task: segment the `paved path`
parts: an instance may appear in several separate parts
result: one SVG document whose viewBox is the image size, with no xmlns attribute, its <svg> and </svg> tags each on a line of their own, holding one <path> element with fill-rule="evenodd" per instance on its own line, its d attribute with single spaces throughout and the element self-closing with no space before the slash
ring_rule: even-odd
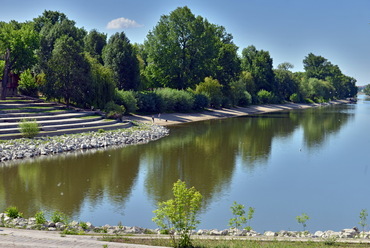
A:
<svg viewBox="0 0 370 248">
<path fill-rule="evenodd" d="M 16 229 L 6 228 L 0 228 L 0 248 L 27 248 L 31 247 L 36 248 L 67 248 L 74 247 L 101 248 L 105 245 L 109 248 L 113 247 L 136 248 L 148 248 L 154 246 L 139 245 L 119 243 L 107 242 L 97 240 L 98 236 L 76 235 L 68 235 L 63 237 L 59 232 L 42 231 L 32 230 Z M 156 248 L 162 248 L 157 246 L 156 246 Z"/>
</svg>

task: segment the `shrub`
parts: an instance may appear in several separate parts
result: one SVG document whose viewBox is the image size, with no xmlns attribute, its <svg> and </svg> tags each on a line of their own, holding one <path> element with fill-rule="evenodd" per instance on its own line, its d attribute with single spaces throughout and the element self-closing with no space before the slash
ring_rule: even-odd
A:
<svg viewBox="0 0 370 248">
<path fill-rule="evenodd" d="M 117 104 L 112 101 L 110 101 L 105 105 L 105 109 L 108 118 L 117 119 L 122 117 L 125 110 L 124 106 L 121 106 Z"/>
<path fill-rule="evenodd" d="M 194 110 L 201 110 L 209 106 L 209 100 L 207 96 L 203 94 L 199 93 L 194 93 L 193 98 L 194 98 L 193 109 Z"/>
<path fill-rule="evenodd" d="M 291 102 L 298 103 L 300 102 L 300 98 L 298 94 L 297 93 L 293 93 L 290 97 L 291 98 L 289 98 Z"/>
<path fill-rule="evenodd" d="M 43 224 L 47 221 L 46 219 L 43 211 L 40 211 L 35 214 L 36 224 Z"/>
<path fill-rule="evenodd" d="M 194 100 L 192 94 L 186 91 L 168 88 L 162 88 L 164 89 L 159 89 L 154 92 L 161 98 L 163 104 L 163 108 L 162 111 L 165 112 L 173 112 L 171 111 L 182 112 L 189 111 L 193 108 Z"/>
<path fill-rule="evenodd" d="M 244 95 L 239 101 L 238 105 L 241 106 L 246 106 L 251 104 L 252 102 L 252 98 L 251 94 L 247 91 L 244 91 Z"/>
<path fill-rule="evenodd" d="M 54 211 L 52 214 L 51 219 L 51 221 L 55 223 L 60 222 L 65 223 L 63 224 L 68 224 L 68 217 L 63 213 L 58 211 Z"/>
<path fill-rule="evenodd" d="M 248 216 L 244 215 L 246 214 L 245 210 L 245 206 L 234 201 L 233 205 L 230 208 L 234 217 L 229 220 L 229 226 L 234 227 L 232 228 L 238 229 L 248 222 L 248 221 L 252 219 L 254 214 L 255 209 L 251 207 L 249 207 Z M 248 230 L 251 230 L 251 227 L 249 226 L 245 228 Z"/>
<path fill-rule="evenodd" d="M 24 137 L 32 139 L 33 138 L 39 134 L 40 130 L 38 123 L 37 124 L 36 120 L 32 120 L 22 119 L 19 124 L 20 131 Z"/>
<path fill-rule="evenodd" d="M 276 102 L 275 97 L 275 95 L 271 92 L 264 90 L 260 90 L 257 94 L 258 99 L 259 103 L 265 104 L 272 103 Z"/>
<path fill-rule="evenodd" d="M 168 230 L 171 236 L 173 243 L 174 247 L 192 247 L 190 236 L 191 236 L 191 231 L 195 229 L 199 221 L 197 218 L 201 207 L 202 195 L 193 187 L 188 189 L 185 182 L 178 180 L 173 186 L 173 192 L 174 198 L 164 202 L 159 203 L 158 209 L 154 211 L 155 215 L 153 221 L 160 227 L 165 230 Z M 180 239 L 177 242 L 174 235 L 174 231 L 175 232 L 180 235 Z"/>
<path fill-rule="evenodd" d="M 212 107 L 219 108 L 222 104 L 223 95 L 222 94 L 222 86 L 217 79 L 213 79 L 212 77 L 206 77 L 205 80 L 196 86 L 196 93 L 201 94 L 203 94 L 207 96 L 209 100 L 209 102 Z"/>
<path fill-rule="evenodd" d="M 296 219 L 299 224 L 302 224 L 303 228 L 303 231 L 305 231 L 307 224 L 306 226 L 306 221 L 310 219 L 310 218 L 307 214 L 303 213 L 302 215 L 298 216 L 296 216 Z"/>
<path fill-rule="evenodd" d="M 153 92 L 145 91 L 141 92 L 138 92 L 136 96 L 138 108 L 138 111 L 141 112 L 149 113 L 156 112 L 163 112 L 163 104 L 162 100 L 158 95 Z"/>
<path fill-rule="evenodd" d="M 38 96 L 38 86 L 36 80 L 36 79 L 32 74 L 30 70 L 29 69 L 20 74 L 20 79 L 18 83 L 18 89 L 21 94 L 29 96 L 36 97 Z"/>
<path fill-rule="evenodd" d="M 13 218 L 23 217 L 23 214 L 20 212 L 19 212 L 18 208 L 14 206 L 12 206 L 8 207 L 5 211 L 5 213 L 6 213 L 8 217 Z"/>
<path fill-rule="evenodd" d="M 123 105 L 125 108 L 127 114 L 130 113 L 135 113 L 138 108 L 137 103 L 137 99 L 136 99 L 133 91 L 116 90 L 116 103 L 119 105 Z"/>
</svg>

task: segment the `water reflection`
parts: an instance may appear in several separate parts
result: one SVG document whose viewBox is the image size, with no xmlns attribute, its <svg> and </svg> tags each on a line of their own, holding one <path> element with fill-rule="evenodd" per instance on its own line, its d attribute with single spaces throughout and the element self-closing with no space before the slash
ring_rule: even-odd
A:
<svg viewBox="0 0 370 248">
<path fill-rule="evenodd" d="M 305 145 L 309 148 L 316 148 L 324 145 L 327 140 L 338 133 L 353 117 L 350 105 L 285 112 L 281 112 L 230 119 L 207 121 L 171 127 L 171 135 L 158 141 L 143 145 L 99 151 L 95 153 L 80 154 L 27 161 L 13 166 L 0 167 L 0 211 L 13 204 L 28 216 L 42 209 L 48 211 L 60 210 L 71 216 L 77 217 L 103 201 L 110 206 L 124 208 L 132 194 L 143 194 L 134 189 L 139 176 L 145 173 L 142 186 L 151 205 L 170 198 L 173 183 L 179 179 L 185 180 L 187 184 L 198 189 L 204 197 L 204 205 L 206 209 L 214 199 L 218 199 L 229 192 L 238 162 L 250 171 L 259 165 L 267 165 L 274 139 L 288 138 L 298 131 L 303 131 Z"/>
</svg>

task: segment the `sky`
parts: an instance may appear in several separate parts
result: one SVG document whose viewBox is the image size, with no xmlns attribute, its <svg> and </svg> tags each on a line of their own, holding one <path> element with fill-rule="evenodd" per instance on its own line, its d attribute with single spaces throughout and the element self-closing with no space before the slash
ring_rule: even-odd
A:
<svg viewBox="0 0 370 248">
<path fill-rule="evenodd" d="M 254 45 L 259 50 L 269 51 L 274 67 L 283 62 L 289 62 L 294 65 L 293 71 L 303 71 L 303 59 L 310 53 L 322 56 L 329 60 L 332 64 L 338 65 L 344 74 L 357 79 L 357 85 L 365 85 L 370 83 L 370 0 L 134 0 L 31 0 L 0 0 L 0 21 L 6 21 L 15 20 L 21 22 L 28 21 L 41 15 L 44 10 L 60 11 L 66 14 L 68 18 L 75 21 L 78 27 L 83 27 L 89 32 L 92 28 L 109 35 L 124 31 L 132 43 L 143 43 L 147 35 L 156 25 L 162 15 L 167 15 L 178 7 L 188 6 L 196 17 L 200 15 L 211 23 L 225 27 L 227 32 L 233 35 L 235 44 L 239 47 L 239 52 L 250 45 Z"/>
</svg>

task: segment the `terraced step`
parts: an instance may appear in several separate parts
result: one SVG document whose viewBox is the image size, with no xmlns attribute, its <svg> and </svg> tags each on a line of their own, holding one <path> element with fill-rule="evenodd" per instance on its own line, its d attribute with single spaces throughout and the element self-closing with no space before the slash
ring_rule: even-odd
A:
<svg viewBox="0 0 370 248">
<path fill-rule="evenodd" d="M 34 120 L 38 121 L 49 120 L 54 120 L 70 118 L 79 118 L 96 115 L 96 112 L 87 112 L 67 111 L 60 111 L 62 112 L 58 112 L 36 113 L 16 113 L 0 114 L 0 125 L 2 121 L 3 122 L 18 122 L 23 119 Z"/>
<path fill-rule="evenodd" d="M 46 136 L 54 136 L 66 134 L 82 133 L 85 132 L 97 131 L 101 129 L 104 130 L 113 130 L 127 128 L 132 126 L 132 124 L 128 122 L 126 123 L 117 122 L 117 123 L 109 125 L 90 127 L 80 128 L 68 129 L 53 131 L 41 131 L 37 136 L 37 137 Z M 13 139 L 22 138 L 22 134 L 20 133 L 10 133 L 6 134 L 2 134 L 0 135 L 0 139 L 4 140 L 9 139 Z"/>
</svg>

